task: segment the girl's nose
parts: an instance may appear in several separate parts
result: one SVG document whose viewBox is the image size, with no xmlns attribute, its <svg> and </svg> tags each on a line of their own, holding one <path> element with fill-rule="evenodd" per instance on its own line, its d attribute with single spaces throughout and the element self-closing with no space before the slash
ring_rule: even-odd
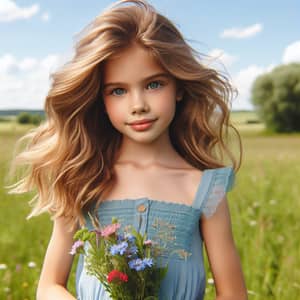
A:
<svg viewBox="0 0 300 300">
<path fill-rule="evenodd" d="M 144 96 L 142 92 L 136 92 L 132 93 L 131 105 L 131 109 L 132 113 L 137 113 L 144 112 L 149 110 L 149 107 L 145 98 L 145 94 Z"/>
</svg>

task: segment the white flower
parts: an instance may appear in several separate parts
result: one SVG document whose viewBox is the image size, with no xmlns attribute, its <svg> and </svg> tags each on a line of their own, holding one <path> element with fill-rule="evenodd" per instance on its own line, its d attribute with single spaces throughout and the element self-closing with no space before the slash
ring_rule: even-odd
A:
<svg viewBox="0 0 300 300">
<path fill-rule="evenodd" d="M 247 293 L 251 295 L 256 295 L 256 293 L 255 292 L 251 290 L 247 290 Z"/>
<path fill-rule="evenodd" d="M 255 182 L 257 181 L 257 177 L 255 176 L 251 176 L 252 181 Z"/>
<path fill-rule="evenodd" d="M 296 281 L 295 283 L 294 281 L 293 286 L 299 289 L 300 287 L 300 283 L 299 285 Z"/>
<path fill-rule="evenodd" d="M 36 267 L 36 263 L 32 261 L 28 263 L 28 267 L 31 268 L 35 268 Z"/>
<path fill-rule="evenodd" d="M 257 202 L 253 202 L 253 207 L 256 208 L 260 206 L 260 203 L 256 201 Z"/>
<path fill-rule="evenodd" d="M 9 293 L 10 292 L 10 288 L 8 287 L 4 287 L 4 291 L 5 293 Z"/>
<path fill-rule="evenodd" d="M 277 201 L 273 199 L 269 201 L 270 205 L 274 205 L 278 202 Z"/>
<path fill-rule="evenodd" d="M 257 221 L 255 220 L 250 220 L 249 223 L 250 226 L 255 226 L 257 223 Z"/>
<path fill-rule="evenodd" d="M 285 236 L 279 235 L 278 234 L 277 239 L 278 243 L 283 243 L 285 238 L 283 237 Z"/>
<path fill-rule="evenodd" d="M 248 207 L 247 210 L 249 214 L 250 215 L 251 215 L 255 214 L 254 209 L 252 207 Z"/>
<path fill-rule="evenodd" d="M 7 269 L 7 265 L 5 264 L 0 264 L 0 270 L 4 270 Z"/>
<path fill-rule="evenodd" d="M 214 279 L 212 278 L 208 278 L 207 282 L 209 283 L 207 284 L 214 284 Z"/>
</svg>

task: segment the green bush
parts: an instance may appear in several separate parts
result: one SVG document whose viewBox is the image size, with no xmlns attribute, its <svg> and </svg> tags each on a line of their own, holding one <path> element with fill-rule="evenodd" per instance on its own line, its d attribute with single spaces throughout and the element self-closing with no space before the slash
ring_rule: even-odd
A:
<svg viewBox="0 0 300 300">
<path fill-rule="evenodd" d="M 31 115 L 31 123 L 35 125 L 39 125 L 42 120 L 42 119 L 41 115 L 35 114 L 33 115 Z"/>
<path fill-rule="evenodd" d="M 41 115 L 37 114 L 31 114 L 27 112 L 21 112 L 17 117 L 17 122 L 21 124 L 30 124 L 39 125 L 43 118 Z"/>
<path fill-rule="evenodd" d="M 29 113 L 24 112 L 20 113 L 17 117 L 17 122 L 21 124 L 30 124 L 31 122 L 31 115 Z"/>
<path fill-rule="evenodd" d="M 258 111 L 259 116 L 265 123 L 267 130 L 278 132 L 296 132 L 300 131 L 300 64 L 293 63 L 293 64 L 279 66 L 269 73 L 259 76 L 255 81 L 252 88 L 252 101 Z"/>
</svg>

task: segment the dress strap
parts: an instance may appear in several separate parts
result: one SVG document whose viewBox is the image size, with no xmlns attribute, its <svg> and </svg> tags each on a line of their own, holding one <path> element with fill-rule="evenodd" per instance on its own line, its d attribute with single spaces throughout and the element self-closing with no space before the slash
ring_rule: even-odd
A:
<svg viewBox="0 0 300 300">
<path fill-rule="evenodd" d="M 235 177 L 233 168 L 230 166 L 220 168 L 210 169 L 204 170 L 201 181 L 200 183 L 194 200 L 193 207 L 200 210 L 206 217 L 212 216 L 215 211 L 218 205 L 224 197 L 226 193 L 232 189 L 234 184 Z"/>
</svg>

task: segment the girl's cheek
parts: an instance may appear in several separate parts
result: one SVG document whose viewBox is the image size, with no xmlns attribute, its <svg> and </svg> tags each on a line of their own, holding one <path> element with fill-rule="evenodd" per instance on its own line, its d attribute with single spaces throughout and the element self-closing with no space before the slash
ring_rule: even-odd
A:
<svg viewBox="0 0 300 300">
<path fill-rule="evenodd" d="M 125 107 L 124 107 L 121 105 L 115 105 L 110 103 L 106 105 L 106 111 L 112 123 L 120 121 L 124 119 L 124 115 L 126 111 Z"/>
<path fill-rule="evenodd" d="M 109 98 L 112 98 L 108 96 L 109 97 L 104 97 L 103 99 L 105 108 L 107 113 L 110 114 L 115 110 L 116 104 L 114 104 L 113 100 Z"/>
</svg>

